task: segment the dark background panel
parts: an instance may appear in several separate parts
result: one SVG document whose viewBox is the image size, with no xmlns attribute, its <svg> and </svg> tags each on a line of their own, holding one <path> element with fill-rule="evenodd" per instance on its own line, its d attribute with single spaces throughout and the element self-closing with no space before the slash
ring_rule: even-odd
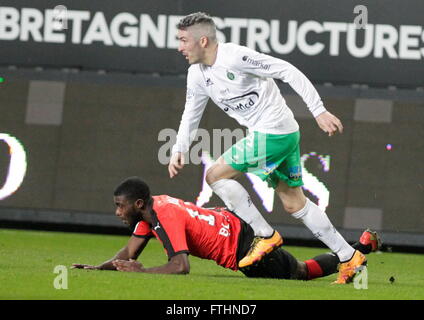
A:
<svg viewBox="0 0 424 320">
<path fill-rule="evenodd" d="M 0 132 L 6 132 L 18 138 L 27 149 L 28 169 L 23 183 L 16 193 L 0 202 L 1 207 L 66 210 L 76 211 L 112 213 L 114 209 L 112 199 L 113 188 L 126 177 L 137 175 L 142 177 L 149 183 L 154 194 L 168 194 L 195 202 L 202 187 L 203 167 L 190 162 L 176 178 L 169 179 L 166 164 L 159 163 L 158 152 L 169 141 L 158 141 L 159 132 L 164 129 L 177 130 L 183 108 L 185 92 L 183 88 L 170 88 L 166 87 L 70 82 L 66 84 L 62 125 L 57 126 L 26 124 L 25 120 L 28 80 L 10 82 L 0 90 L 1 112 L 6 115 L 0 118 Z M 422 210 L 424 206 L 423 163 L 422 143 L 424 134 L 420 120 L 422 103 L 394 101 L 391 123 L 379 123 L 354 120 L 355 98 L 323 98 L 330 111 L 340 116 L 344 124 L 344 133 L 330 138 L 319 130 L 313 118 L 298 118 L 302 133 L 301 154 L 315 152 L 319 155 L 330 155 L 330 172 L 323 172 L 321 164 L 316 157 L 311 157 L 305 164 L 306 169 L 320 180 L 330 191 L 330 202 L 327 213 L 336 226 L 343 226 L 346 208 L 367 208 L 383 210 L 383 229 L 388 230 L 414 232 L 422 232 Z M 299 225 L 297 221 L 284 212 L 279 199 L 275 196 L 273 213 L 267 213 L 261 204 L 261 200 L 246 177 L 240 179 L 268 221 L 274 224 Z M 233 129 L 240 128 L 234 120 L 224 116 L 221 110 L 209 102 L 200 126 L 212 134 L 213 129 Z M 1 162 L 3 173 L 8 164 L 6 147 L 2 143 Z M 222 205 L 221 200 L 214 195 L 207 205 Z M 392 143 L 392 150 L 386 150 L 387 143 Z M 304 191 L 313 200 L 317 200 L 310 192 Z M 194 141 L 194 147 L 201 141 Z"/>
</svg>

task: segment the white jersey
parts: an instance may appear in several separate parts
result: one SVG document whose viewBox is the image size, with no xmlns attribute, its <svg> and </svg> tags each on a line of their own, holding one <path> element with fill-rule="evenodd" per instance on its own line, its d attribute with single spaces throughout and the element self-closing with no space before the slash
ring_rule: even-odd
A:
<svg viewBox="0 0 424 320">
<path fill-rule="evenodd" d="M 187 152 L 193 140 L 209 98 L 226 113 L 251 131 L 256 131 L 273 134 L 289 134 L 299 130 L 299 126 L 281 94 L 278 87 L 273 79 L 279 79 L 289 84 L 302 98 L 315 118 L 326 110 L 318 93 L 304 74 L 288 62 L 255 51 L 246 47 L 230 43 L 218 43 L 216 62 L 211 66 L 200 64 L 192 65 L 188 68 L 186 102 L 179 129 L 176 143 L 173 147 L 172 152 Z"/>
</svg>

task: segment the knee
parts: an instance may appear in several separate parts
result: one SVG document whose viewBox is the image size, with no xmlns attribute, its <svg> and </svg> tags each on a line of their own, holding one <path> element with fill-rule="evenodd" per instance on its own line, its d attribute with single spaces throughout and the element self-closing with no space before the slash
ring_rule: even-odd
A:
<svg viewBox="0 0 424 320">
<path fill-rule="evenodd" d="M 298 198 L 285 199 L 283 202 L 283 206 L 285 211 L 290 214 L 293 214 L 301 210 L 305 207 L 306 203 L 306 198 L 302 197 Z"/>
<path fill-rule="evenodd" d="M 222 158 L 219 158 L 207 171 L 205 177 L 206 182 L 210 185 L 220 180 L 225 179 L 234 179 L 238 177 L 240 173 L 229 165 L 225 164 Z"/>
<path fill-rule="evenodd" d="M 216 165 L 212 165 L 207 171 L 205 177 L 206 182 L 210 185 L 219 180 L 220 180 L 220 178 L 217 174 L 216 172 L 217 167 Z"/>
<path fill-rule="evenodd" d="M 294 202 L 287 202 L 287 201 L 283 203 L 283 205 L 284 209 L 287 213 L 292 214 L 302 209 L 303 208 L 296 203 Z"/>
<path fill-rule="evenodd" d="M 306 198 L 301 188 L 287 188 L 283 190 L 279 189 L 276 190 L 279 197 L 283 205 L 284 210 L 288 213 L 292 214 L 301 210 L 305 207 L 306 203 Z"/>
</svg>

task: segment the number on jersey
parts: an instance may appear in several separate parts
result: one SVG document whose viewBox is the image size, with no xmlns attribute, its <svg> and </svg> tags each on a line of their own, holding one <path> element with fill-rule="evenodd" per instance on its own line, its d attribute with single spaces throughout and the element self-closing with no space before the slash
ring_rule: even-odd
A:
<svg viewBox="0 0 424 320">
<path fill-rule="evenodd" d="M 214 226 L 215 224 L 215 217 L 212 215 L 205 215 L 199 214 L 199 212 L 195 210 L 189 209 L 191 208 L 186 208 L 187 212 L 189 213 L 191 217 L 196 218 L 200 219 L 198 220 L 203 220 L 207 222 L 208 222 L 209 225 Z"/>
</svg>

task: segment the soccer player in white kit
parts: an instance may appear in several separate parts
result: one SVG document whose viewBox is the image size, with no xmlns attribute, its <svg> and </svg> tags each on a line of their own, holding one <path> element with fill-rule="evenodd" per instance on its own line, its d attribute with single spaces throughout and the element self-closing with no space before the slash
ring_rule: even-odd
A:
<svg viewBox="0 0 424 320">
<path fill-rule="evenodd" d="M 176 141 L 168 168 L 171 179 L 184 167 L 184 153 L 189 150 L 209 98 L 227 114 L 249 129 L 249 134 L 226 151 L 207 172 L 206 180 L 215 193 L 220 197 L 228 208 L 233 211 L 253 228 L 257 238 L 248 254 L 239 263 L 239 267 L 245 267 L 257 262 L 266 254 L 283 244 L 282 237 L 266 221 L 252 202 L 246 190 L 234 179 L 244 172 L 252 172 L 274 188 L 282 202 L 285 210 L 295 218 L 300 219 L 313 234 L 330 248 L 338 257 L 341 262 L 339 276 L 336 283 L 346 283 L 352 280 L 360 265 L 366 264 L 366 259 L 364 255 L 350 246 L 334 227 L 324 211 L 303 195 L 299 143 L 300 139 L 299 126 L 281 94 L 274 80 L 279 79 L 287 83 L 300 95 L 322 130 L 332 135 L 343 130 L 341 122 L 333 115 L 327 111 L 317 91 L 303 73 L 286 61 L 235 44 L 218 42 L 216 36 L 216 27 L 211 16 L 198 12 L 184 17 L 178 25 L 179 52 L 183 54 L 191 65 L 188 70 L 186 101 Z"/>
</svg>

